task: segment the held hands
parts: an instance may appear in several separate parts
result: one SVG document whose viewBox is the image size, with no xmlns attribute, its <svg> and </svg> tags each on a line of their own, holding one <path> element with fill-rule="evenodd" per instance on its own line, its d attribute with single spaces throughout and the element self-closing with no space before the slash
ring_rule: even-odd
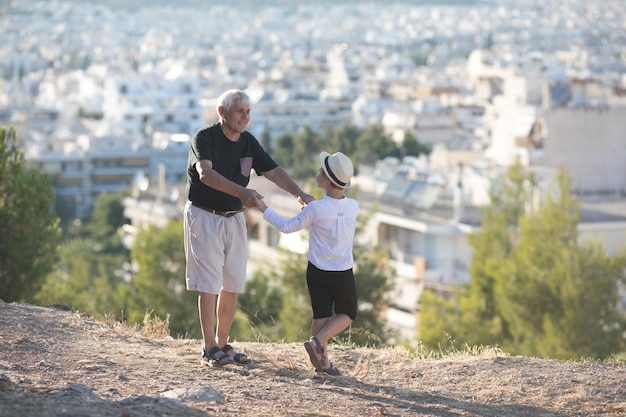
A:
<svg viewBox="0 0 626 417">
<path fill-rule="evenodd" d="M 264 197 L 255 190 L 251 189 L 244 189 L 240 198 L 242 202 L 246 208 L 258 208 L 263 213 L 267 207 L 267 206 L 263 200 Z"/>
<path fill-rule="evenodd" d="M 262 201 L 263 196 L 253 189 L 244 189 L 241 194 L 240 199 L 246 208 L 250 208 L 257 207 L 257 201 Z"/>
<path fill-rule="evenodd" d="M 256 207 L 262 212 L 264 212 L 268 207 L 264 201 L 263 199 L 257 199 L 256 202 Z"/>
<path fill-rule="evenodd" d="M 262 213 L 268 208 L 267 204 L 263 200 L 264 197 L 254 190 L 250 189 L 245 189 L 241 197 L 240 197 L 244 205 L 248 208 L 252 208 L 257 207 Z M 316 199 L 312 196 L 303 192 L 297 199 L 303 208 L 309 203 Z"/>
<path fill-rule="evenodd" d="M 302 193 L 297 199 L 301 206 L 301 210 L 309 203 L 313 201 L 314 201 L 314 197 L 308 194 L 304 193 Z"/>
<path fill-rule="evenodd" d="M 314 200 L 315 199 L 311 196 L 307 194 L 303 194 L 303 196 L 299 196 L 297 201 L 301 204 L 302 208 L 308 203 Z M 262 196 L 261 197 L 256 199 L 256 204 L 255 206 L 262 212 L 264 212 L 268 207 L 264 200 Z"/>
<path fill-rule="evenodd" d="M 315 199 L 313 196 L 306 193 L 302 193 L 299 197 L 298 195 L 298 202 L 303 206 L 315 200 Z"/>
</svg>

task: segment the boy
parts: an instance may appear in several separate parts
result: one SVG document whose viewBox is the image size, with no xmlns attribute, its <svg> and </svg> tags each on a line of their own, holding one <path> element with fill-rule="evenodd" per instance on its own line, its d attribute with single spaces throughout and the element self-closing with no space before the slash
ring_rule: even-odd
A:
<svg viewBox="0 0 626 417">
<path fill-rule="evenodd" d="M 309 247 L 307 257 L 308 261 L 306 277 L 313 313 L 310 340 L 304 343 L 305 348 L 315 369 L 318 374 L 341 375 L 340 371 L 331 363 L 327 354 L 328 341 L 348 327 L 357 317 L 357 294 L 353 270 L 353 243 L 359 206 L 355 200 L 345 196 L 344 190 L 350 187 L 350 181 L 353 174 L 353 165 L 347 156 L 339 152 L 332 155 L 323 151 L 320 155 L 321 167 L 316 177 L 317 187 L 325 191 L 325 196 L 304 206 L 300 213 L 291 219 L 285 219 L 265 204 L 262 199 L 257 199 L 257 206 L 263 213 L 263 218 L 283 233 L 291 233 L 309 226 Z"/>
</svg>

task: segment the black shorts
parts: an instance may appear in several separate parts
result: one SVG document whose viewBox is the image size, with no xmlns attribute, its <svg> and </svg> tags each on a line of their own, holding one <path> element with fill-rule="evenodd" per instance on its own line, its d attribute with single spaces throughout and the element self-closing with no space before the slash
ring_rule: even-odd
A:
<svg viewBox="0 0 626 417">
<path fill-rule="evenodd" d="M 321 270 L 309 262 L 307 268 L 306 274 L 307 284 L 310 296 L 314 319 L 327 318 L 333 316 L 333 305 L 335 314 L 344 314 L 355 320 L 357 316 L 357 293 L 353 269 L 342 271 L 327 271 Z"/>
</svg>

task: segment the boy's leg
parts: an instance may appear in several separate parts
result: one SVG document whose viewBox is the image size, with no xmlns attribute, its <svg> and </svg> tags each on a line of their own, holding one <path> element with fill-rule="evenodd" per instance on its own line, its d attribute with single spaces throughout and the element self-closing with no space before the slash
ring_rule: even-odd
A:
<svg viewBox="0 0 626 417">
<path fill-rule="evenodd" d="M 325 323 L 321 321 L 317 324 L 315 319 L 312 328 L 314 334 L 325 348 L 329 340 L 340 333 L 348 327 L 357 316 L 357 298 L 356 285 L 352 269 L 334 273 L 333 274 L 332 280 L 328 283 L 336 314 L 331 318 L 327 319 Z"/>
<path fill-rule="evenodd" d="M 352 319 L 348 316 L 344 314 L 339 314 L 330 319 L 321 319 L 315 320 L 312 329 L 316 329 L 321 325 L 321 329 L 315 334 L 315 340 L 318 341 L 323 348 L 324 355 L 323 353 L 321 360 L 324 371 L 334 368 L 330 361 L 328 353 L 328 341 L 348 327 L 352 323 Z"/>
<path fill-rule="evenodd" d="M 322 346 L 326 347 L 329 340 L 343 331 L 352 323 L 352 319 L 348 316 L 344 314 L 339 314 L 330 319 L 317 319 L 313 321 L 312 330 L 312 334 L 316 336 L 322 345 Z"/>
<path fill-rule="evenodd" d="M 317 319 L 313 319 L 311 327 L 311 336 L 317 336 L 328 322 L 330 321 L 330 317 L 326 317 L 326 318 Z"/>
</svg>

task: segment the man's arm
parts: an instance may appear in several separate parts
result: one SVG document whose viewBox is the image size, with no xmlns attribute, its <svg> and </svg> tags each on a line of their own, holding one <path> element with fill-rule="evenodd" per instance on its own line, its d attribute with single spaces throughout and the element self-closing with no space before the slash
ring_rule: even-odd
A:
<svg viewBox="0 0 626 417">
<path fill-rule="evenodd" d="M 208 160 L 201 160 L 194 165 L 199 174 L 200 181 L 210 187 L 239 198 L 247 208 L 256 207 L 256 199 L 261 199 L 264 197 L 255 190 L 246 188 L 227 179 L 212 168 L 212 161 Z"/>
<path fill-rule="evenodd" d="M 314 197 L 304 192 L 300 187 L 288 174 L 282 167 L 279 166 L 267 172 L 263 172 L 263 176 L 274 183 L 280 188 L 288 192 L 298 199 L 301 204 L 307 204 L 314 200 Z"/>
</svg>

